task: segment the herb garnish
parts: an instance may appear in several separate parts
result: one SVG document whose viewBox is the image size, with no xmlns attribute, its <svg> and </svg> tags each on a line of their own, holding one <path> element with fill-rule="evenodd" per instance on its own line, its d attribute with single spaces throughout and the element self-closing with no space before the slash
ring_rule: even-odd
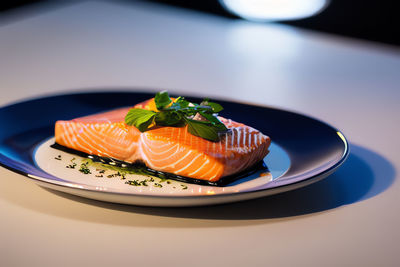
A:
<svg viewBox="0 0 400 267">
<path fill-rule="evenodd" d="M 134 186 L 148 186 L 147 182 L 149 181 L 146 179 L 144 180 L 140 180 L 142 181 L 136 180 L 129 180 L 124 183 L 127 184 Z"/>
<path fill-rule="evenodd" d="M 85 174 L 91 174 L 91 172 L 89 168 L 88 167 L 89 162 L 85 162 L 81 163 L 81 165 L 79 171 Z"/>
<path fill-rule="evenodd" d="M 185 190 L 189 188 L 185 185 L 181 184 L 182 189 Z"/>
<path fill-rule="evenodd" d="M 199 104 L 192 103 L 186 100 L 182 97 L 179 97 L 174 100 L 170 98 L 167 91 L 163 91 L 156 94 L 154 99 L 157 111 L 148 110 L 136 108 L 130 109 L 125 118 L 125 123 L 129 125 L 134 126 L 142 132 L 146 131 L 156 126 L 161 126 L 182 127 L 187 125 L 189 133 L 200 137 L 210 141 L 219 141 L 219 133 L 227 131 L 226 127 L 217 117 L 218 112 L 223 110 L 222 106 L 207 99 L 204 100 Z M 201 118 L 199 120 L 195 118 Z"/>
<path fill-rule="evenodd" d="M 77 165 L 77 163 L 73 161 L 75 161 L 75 158 L 73 158 L 70 160 L 72 164 L 67 165 L 66 168 L 68 168 L 75 169 L 75 168 Z"/>
<path fill-rule="evenodd" d="M 96 162 L 91 159 L 83 159 L 77 164 L 77 159 L 74 157 L 70 160 L 71 164 L 65 166 L 66 168 L 71 169 L 75 169 L 83 174 L 90 175 L 90 174 L 98 179 L 101 178 L 118 178 L 122 180 L 125 180 L 125 184 L 133 186 L 141 186 L 148 187 L 163 188 L 162 182 L 172 186 L 173 190 L 177 188 L 172 181 L 167 178 L 163 173 L 159 173 L 160 177 L 153 177 L 151 173 L 147 172 L 144 167 L 136 166 L 135 167 L 131 166 L 122 167 L 109 165 L 106 165 L 100 162 Z M 133 175 L 148 176 L 144 179 L 138 179 L 130 180 L 131 174 Z M 181 189 L 185 190 L 189 188 L 185 185 L 181 184 Z M 53 158 L 58 159 L 62 155 Z"/>
</svg>

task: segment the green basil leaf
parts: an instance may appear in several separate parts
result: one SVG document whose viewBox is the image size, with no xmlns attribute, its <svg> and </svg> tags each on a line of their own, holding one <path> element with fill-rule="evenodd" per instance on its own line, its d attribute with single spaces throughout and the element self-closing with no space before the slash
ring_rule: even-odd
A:
<svg viewBox="0 0 400 267">
<path fill-rule="evenodd" d="M 219 141 L 219 133 L 227 131 L 226 126 L 216 117 L 216 113 L 223 110 L 222 106 L 214 102 L 210 102 L 209 99 L 204 99 L 201 104 L 192 103 L 184 99 L 184 97 L 179 97 L 172 101 L 166 90 L 155 94 L 155 103 L 157 110 L 157 112 L 141 109 L 130 109 L 125 118 L 125 122 L 129 125 L 136 126 L 141 132 L 146 131 L 153 126 L 164 126 L 181 127 L 188 124 L 188 131 L 192 134 L 211 141 Z M 207 120 L 199 121 L 188 118 L 194 116 L 198 113 Z"/>
<path fill-rule="evenodd" d="M 184 124 L 184 122 L 182 116 L 176 111 L 163 111 L 156 113 L 155 120 L 156 124 L 160 126 L 183 126 Z"/>
<path fill-rule="evenodd" d="M 171 104 L 172 101 L 170 97 L 169 96 L 167 91 L 161 91 L 163 92 L 158 92 L 155 96 L 155 101 L 156 107 L 158 110 L 162 110 L 167 107 L 167 106 Z"/>
<path fill-rule="evenodd" d="M 179 105 L 180 108 L 187 108 L 189 106 L 190 102 L 184 99 L 183 97 L 179 97 L 176 101 L 175 103 L 178 105 Z"/>
<path fill-rule="evenodd" d="M 210 106 L 212 109 L 214 113 L 218 113 L 223 110 L 223 108 L 220 104 L 213 102 L 208 102 L 207 106 Z"/>
<path fill-rule="evenodd" d="M 139 131 L 143 132 L 148 130 L 148 127 L 153 123 L 155 118 L 156 112 L 148 110 L 142 109 L 138 109 L 134 108 L 136 109 L 130 109 L 125 118 L 125 122 L 127 125 L 134 126 L 139 129 Z"/>
<path fill-rule="evenodd" d="M 217 128 L 219 130 L 217 131 L 223 132 L 228 130 L 226 126 L 215 116 L 211 114 L 208 114 L 203 112 L 199 112 L 199 114 L 205 118 L 213 124 L 213 126 Z"/>
<path fill-rule="evenodd" d="M 198 121 L 185 118 L 185 122 L 186 121 L 188 125 L 188 132 L 194 135 L 205 139 L 211 141 L 215 141 L 213 142 L 219 141 L 218 129 L 208 122 Z"/>
<path fill-rule="evenodd" d="M 217 113 L 223 110 L 223 107 L 219 104 L 214 102 L 210 102 L 208 98 L 205 98 L 201 103 L 200 105 L 205 106 L 210 106 L 214 113 Z"/>
<path fill-rule="evenodd" d="M 180 110 L 188 108 L 188 107 L 190 103 L 190 102 L 186 100 L 182 97 L 178 97 L 171 106 L 171 107 L 168 108 L 169 111 L 171 109 L 176 110 Z"/>
</svg>

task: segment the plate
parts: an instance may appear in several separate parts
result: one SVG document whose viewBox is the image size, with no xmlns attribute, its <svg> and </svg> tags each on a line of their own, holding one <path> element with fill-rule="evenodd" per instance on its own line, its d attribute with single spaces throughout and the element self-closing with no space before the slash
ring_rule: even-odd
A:
<svg viewBox="0 0 400 267">
<path fill-rule="evenodd" d="M 344 162 L 349 152 L 348 142 L 342 133 L 328 124 L 301 114 L 275 108 L 218 100 L 223 106 L 222 116 L 244 123 L 257 129 L 272 138 L 270 152 L 264 160 L 269 170 L 260 170 L 239 179 L 224 187 L 189 184 L 172 180 L 159 180 L 138 174 L 124 173 L 120 174 L 112 168 L 106 168 L 100 163 L 89 164 L 90 175 L 79 171 L 81 165 L 91 160 L 49 147 L 54 141 L 54 125 L 57 120 L 67 120 L 119 107 L 129 106 L 153 97 L 155 93 L 102 91 L 49 96 L 21 102 L 0 108 L 0 123 L 7 126 L 0 133 L 0 165 L 31 179 L 41 186 L 52 189 L 88 198 L 104 201 L 127 204 L 150 206 L 194 206 L 220 204 L 257 198 L 291 190 L 319 181 L 330 174 Z M 189 101 L 200 102 L 199 98 L 187 97 Z"/>
</svg>

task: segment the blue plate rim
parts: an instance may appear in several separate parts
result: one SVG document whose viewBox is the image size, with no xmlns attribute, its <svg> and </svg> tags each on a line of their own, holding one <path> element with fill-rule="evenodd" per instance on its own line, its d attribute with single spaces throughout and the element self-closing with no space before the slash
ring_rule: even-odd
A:
<svg viewBox="0 0 400 267">
<path fill-rule="evenodd" d="M 120 192 L 105 191 L 101 191 L 101 193 L 124 196 L 132 196 L 144 198 L 173 199 L 186 199 L 209 198 L 207 199 L 234 196 L 257 193 L 267 191 L 278 190 L 278 193 L 288 191 L 297 188 L 302 187 L 303 183 L 307 185 L 320 180 L 319 177 L 325 177 L 334 171 L 345 162 L 350 152 L 350 148 L 348 140 L 342 132 L 328 123 L 309 115 L 287 109 L 243 101 L 239 101 L 234 99 L 224 98 L 224 99 L 213 97 L 213 101 L 222 101 L 229 102 L 233 104 L 237 104 L 263 108 L 273 110 L 280 112 L 291 113 L 314 121 L 332 129 L 338 133 L 338 136 L 343 142 L 344 151 L 339 160 L 328 168 L 314 175 L 306 177 L 294 182 L 290 182 L 280 185 L 256 190 L 232 193 L 211 195 L 191 196 L 176 196 L 154 195 L 137 194 Z M 157 92 L 155 89 L 142 89 L 134 88 L 119 90 L 112 90 L 105 88 L 97 88 L 98 90 L 85 89 L 71 92 L 73 93 L 64 92 L 53 94 L 45 94 L 12 102 L 0 107 L 0 112 L 4 109 L 31 101 L 42 100 L 47 98 L 69 96 L 76 96 L 88 94 L 117 94 L 121 93 L 125 94 L 149 94 Z M 70 186 L 71 183 L 44 178 L 12 167 L 6 164 L 0 163 L 1 166 L 11 171 L 29 178 L 31 180 L 76 190 L 88 191 L 100 193 L 94 186 L 84 184 L 74 183 L 82 187 Z M 0 152 L 1 156 L 11 161 L 15 161 L 8 157 Z M 304 174 L 292 178 L 301 178 Z M 193 98 L 200 98 L 196 94 Z M 172 90 L 170 95 L 175 95 Z M 185 97 L 193 97 L 186 94 Z"/>
</svg>

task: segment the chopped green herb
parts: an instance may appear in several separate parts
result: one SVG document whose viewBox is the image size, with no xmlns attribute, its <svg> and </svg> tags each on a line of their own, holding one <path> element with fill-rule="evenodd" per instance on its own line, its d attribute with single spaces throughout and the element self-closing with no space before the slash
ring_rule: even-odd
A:
<svg viewBox="0 0 400 267">
<path fill-rule="evenodd" d="M 147 182 L 149 181 L 146 179 L 144 180 L 140 180 L 142 181 L 136 180 L 129 180 L 124 183 L 127 184 L 134 186 L 148 186 Z"/>
<path fill-rule="evenodd" d="M 67 165 L 66 168 L 68 168 L 75 169 L 75 168 L 77 165 L 76 161 L 75 163 L 74 160 L 75 162 L 75 157 L 70 160 L 72 164 Z"/>
<path fill-rule="evenodd" d="M 139 180 L 129 180 L 124 183 L 127 184 L 134 186 L 140 186 L 141 184 L 137 181 Z"/>
<path fill-rule="evenodd" d="M 85 174 L 91 174 L 91 172 L 89 168 L 88 167 L 89 162 L 85 162 L 81 163 L 81 165 L 79 171 Z"/>
<path fill-rule="evenodd" d="M 102 163 L 94 161 L 91 159 L 84 159 L 80 164 L 79 171 L 84 174 L 92 174 L 92 172 L 89 168 L 89 164 L 96 171 L 93 175 L 98 178 L 106 177 L 109 178 L 115 178 L 119 177 L 121 180 L 125 180 L 128 178 L 128 174 L 143 175 L 149 177 L 146 179 L 141 179 L 129 180 L 125 181 L 125 184 L 136 186 L 152 186 L 156 187 L 161 188 L 163 187 L 162 183 L 173 184 L 172 182 L 165 173 L 159 172 L 150 171 L 144 166 L 127 166 L 129 165 L 123 167 L 119 166 L 114 166 L 106 165 Z M 74 169 L 79 165 L 75 162 L 77 158 L 72 158 L 70 164 L 65 167 Z M 187 185 L 181 184 L 182 191 L 188 189 Z M 151 175 L 157 175 L 157 178 L 156 178 Z M 108 174 L 109 170 L 112 173 Z M 172 188 L 176 189 L 175 185 Z"/>
</svg>

